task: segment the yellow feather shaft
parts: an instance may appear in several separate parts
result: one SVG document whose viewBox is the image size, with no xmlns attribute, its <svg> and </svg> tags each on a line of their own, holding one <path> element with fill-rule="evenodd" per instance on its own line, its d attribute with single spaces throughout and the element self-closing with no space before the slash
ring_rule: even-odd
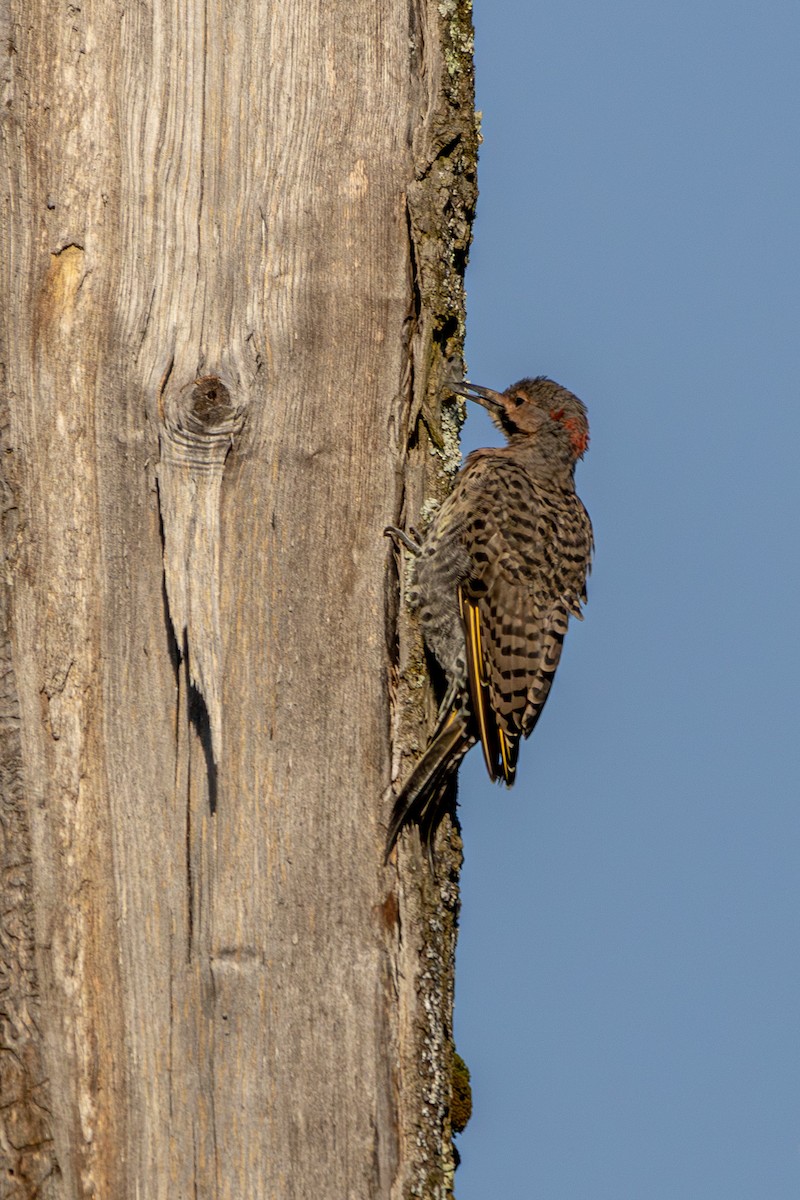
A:
<svg viewBox="0 0 800 1200">
<path fill-rule="evenodd" d="M 509 758 L 509 753 L 510 747 L 507 735 L 504 730 L 498 727 L 498 735 L 502 761 L 504 780 L 507 785 L 511 783 L 513 776 Z"/>
<path fill-rule="evenodd" d="M 478 724 L 479 734 L 487 770 L 491 779 L 496 779 L 497 773 L 491 750 L 491 740 L 487 717 L 486 677 L 483 664 L 482 641 L 478 606 L 464 596 L 459 588 L 459 600 L 462 616 L 465 620 L 466 641 L 469 660 L 468 666 L 470 674 L 475 683 L 473 691 L 473 706 Z"/>
</svg>

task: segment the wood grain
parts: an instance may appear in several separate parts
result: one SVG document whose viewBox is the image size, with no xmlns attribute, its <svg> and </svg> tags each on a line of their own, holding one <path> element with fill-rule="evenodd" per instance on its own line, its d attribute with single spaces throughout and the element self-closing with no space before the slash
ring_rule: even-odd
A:
<svg viewBox="0 0 800 1200">
<path fill-rule="evenodd" d="M 462 374 L 463 275 L 475 189 L 470 16 L 465 3 L 287 0 L 280 4 L 165 0 L 113 6 L 94 0 L 57 9 L 43 0 L 10 0 L 5 13 L 9 53 L 4 111 L 3 410 L 7 427 L 5 548 L 9 654 L 1 740 L 18 840 L 4 842 L 3 890 L 21 877 L 30 927 L 28 958 L 3 954 L 12 1008 L 33 987 L 36 1021 L 0 1042 L 0 1088 L 37 1099 L 31 1146 L 6 1126 L 0 1140 L 8 1196 L 192 1198 L 448 1196 L 453 1184 L 449 1118 L 452 994 L 459 845 L 455 831 L 443 838 L 440 877 L 431 882 L 411 837 L 387 870 L 381 863 L 392 776 L 406 763 L 431 714 L 418 634 L 398 598 L 398 574 L 380 531 L 446 491 L 455 461 L 456 408 L 441 409 L 441 384 Z"/>
</svg>

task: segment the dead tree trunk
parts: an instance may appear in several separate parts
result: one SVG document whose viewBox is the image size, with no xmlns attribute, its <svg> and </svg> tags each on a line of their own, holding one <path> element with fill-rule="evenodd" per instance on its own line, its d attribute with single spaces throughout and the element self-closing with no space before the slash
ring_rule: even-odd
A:
<svg viewBox="0 0 800 1200">
<path fill-rule="evenodd" d="M 412 838 L 387 869 L 381 857 L 392 770 L 406 770 L 431 708 L 417 631 L 398 599 L 398 577 L 381 529 L 390 522 L 419 520 L 426 501 L 443 495 L 457 458 L 457 409 L 439 405 L 442 382 L 461 375 L 463 274 L 474 196 L 471 28 L 468 0 L 290 0 L 219 4 L 193 0 L 55 5 L 44 0 L 4 0 L 4 188 L 2 399 L 4 537 L 0 973 L 0 1196 L 121 1199 L 446 1197 L 453 1187 L 450 1125 L 452 992 L 459 844 L 453 829 L 441 839 L 439 875 L 432 882 Z"/>
</svg>

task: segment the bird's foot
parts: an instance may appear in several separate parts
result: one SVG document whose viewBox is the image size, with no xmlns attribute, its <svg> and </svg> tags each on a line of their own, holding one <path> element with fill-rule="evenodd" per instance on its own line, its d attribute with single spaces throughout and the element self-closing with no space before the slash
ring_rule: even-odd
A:
<svg viewBox="0 0 800 1200">
<path fill-rule="evenodd" d="M 396 544 L 400 543 L 413 554 L 417 557 L 421 552 L 420 540 L 415 540 L 403 531 L 396 527 L 389 525 L 384 530 L 384 536 L 390 537 Z M 412 527 L 411 532 L 418 538 L 420 537 Z"/>
</svg>

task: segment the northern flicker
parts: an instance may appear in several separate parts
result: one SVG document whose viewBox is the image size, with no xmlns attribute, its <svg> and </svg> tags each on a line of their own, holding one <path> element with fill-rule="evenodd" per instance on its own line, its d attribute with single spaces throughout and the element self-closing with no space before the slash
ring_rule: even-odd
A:
<svg viewBox="0 0 800 1200">
<path fill-rule="evenodd" d="M 449 785 L 464 754 L 480 740 L 489 777 L 513 785 L 520 740 L 532 733 L 548 696 L 571 615 L 580 619 L 593 547 L 591 522 L 574 488 L 574 468 L 589 444 L 586 408 L 576 396 L 546 377 L 521 380 L 501 393 L 464 382 L 451 390 L 484 406 L 509 441 L 501 447 L 470 453 L 453 489 L 419 543 L 392 526 L 385 531 L 414 554 L 410 601 L 419 610 L 424 640 L 443 670 L 447 685 L 434 732 L 423 755 L 396 798 L 387 840 L 387 858 L 404 824 L 415 820 L 431 857 L 433 836 L 448 804 Z"/>
</svg>

